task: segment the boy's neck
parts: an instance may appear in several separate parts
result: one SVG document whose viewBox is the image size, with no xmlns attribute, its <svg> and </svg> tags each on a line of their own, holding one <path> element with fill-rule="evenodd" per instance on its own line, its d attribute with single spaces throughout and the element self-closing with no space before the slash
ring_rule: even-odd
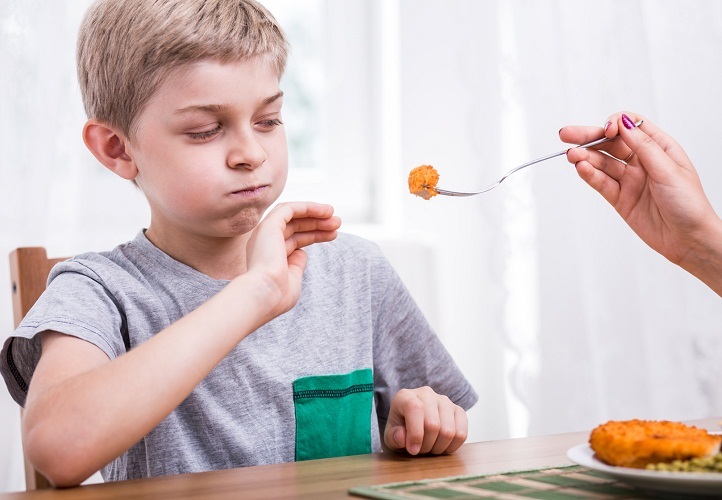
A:
<svg viewBox="0 0 722 500">
<path fill-rule="evenodd" d="M 176 235 L 171 233 L 155 230 L 152 225 L 145 231 L 145 235 L 152 244 L 174 259 L 212 278 L 231 280 L 246 272 L 246 243 L 250 237 L 249 233 L 231 238 L 213 238 L 196 235 Z"/>
</svg>

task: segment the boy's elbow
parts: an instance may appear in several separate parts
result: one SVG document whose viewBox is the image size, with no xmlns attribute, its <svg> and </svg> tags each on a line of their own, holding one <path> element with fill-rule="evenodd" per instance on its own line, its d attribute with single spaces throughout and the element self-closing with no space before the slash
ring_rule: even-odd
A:
<svg viewBox="0 0 722 500">
<path fill-rule="evenodd" d="M 76 447 L 65 446 L 56 439 L 46 439 L 38 432 L 31 431 L 24 434 L 24 452 L 27 459 L 33 467 L 49 480 L 54 487 L 70 487 L 79 485 L 95 472 L 90 471 L 84 456 Z"/>
<path fill-rule="evenodd" d="M 61 488 L 66 488 L 78 486 L 88 477 L 82 476 L 84 475 L 75 474 L 71 471 L 57 470 L 59 471 L 52 471 L 49 473 L 41 472 L 49 481 L 54 487 Z"/>
<path fill-rule="evenodd" d="M 93 474 L 81 469 L 73 458 L 62 454 L 54 456 L 40 456 L 40 454 L 35 455 L 28 451 L 28 459 L 35 469 L 48 479 L 53 486 L 63 488 L 77 486 L 90 477 Z"/>
</svg>

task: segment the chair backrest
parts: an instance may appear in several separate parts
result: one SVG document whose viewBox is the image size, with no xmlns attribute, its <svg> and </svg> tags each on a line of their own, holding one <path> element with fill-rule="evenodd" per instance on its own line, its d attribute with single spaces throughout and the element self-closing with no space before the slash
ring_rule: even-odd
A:
<svg viewBox="0 0 722 500">
<path fill-rule="evenodd" d="M 14 323 L 16 328 L 46 288 L 47 279 L 51 268 L 57 263 L 66 259 L 64 258 L 48 258 L 44 247 L 23 247 L 15 249 L 10 255 L 10 270 L 12 286 L 12 296 Z M 26 489 L 30 490 L 51 488 L 52 486 L 48 479 L 35 469 L 25 457 L 25 467 Z"/>
</svg>

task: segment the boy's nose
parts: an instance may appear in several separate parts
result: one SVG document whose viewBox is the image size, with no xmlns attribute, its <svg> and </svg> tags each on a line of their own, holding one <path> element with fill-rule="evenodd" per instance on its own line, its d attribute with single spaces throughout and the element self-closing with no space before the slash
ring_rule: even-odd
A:
<svg viewBox="0 0 722 500">
<path fill-rule="evenodd" d="M 267 154 L 265 150 L 257 140 L 252 132 L 247 132 L 239 135 L 233 142 L 229 151 L 227 163 L 230 168 L 239 168 L 254 169 L 261 165 L 267 158 Z"/>
</svg>

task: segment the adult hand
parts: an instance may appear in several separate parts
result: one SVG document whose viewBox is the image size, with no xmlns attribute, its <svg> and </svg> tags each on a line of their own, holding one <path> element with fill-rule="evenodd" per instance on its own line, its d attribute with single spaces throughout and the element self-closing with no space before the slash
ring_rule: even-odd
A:
<svg viewBox="0 0 722 500">
<path fill-rule="evenodd" d="M 571 148 L 567 154 L 568 160 L 576 165 L 579 176 L 602 195 L 616 210 L 636 233 L 651 247 L 671 261 L 684 267 L 686 259 L 704 243 L 710 235 L 719 232 L 720 221 L 704 193 L 699 177 L 687 155 L 677 142 L 647 119 L 637 114 L 628 112 L 611 115 L 603 131 L 600 127 L 569 126 L 560 129 L 560 138 L 566 143 L 581 144 L 599 137 L 603 133 L 613 140 L 598 146 L 598 150 Z M 638 128 L 633 124 L 642 118 L 645 122 Z"/>
<path fill-rule="evenodd" d="M 402 389 L 392 398 L 390 411 L 384 433 L 384 441 L 387 447 L 395 451 L 405 450 L 412 455 L 431 453 L 434 454 L 453 453 L 465 442 L 468 430 L 468 423 L 465 411 L 445 396 L 437 394 L 429 386 L 415 389 Z"/>
</svg>

